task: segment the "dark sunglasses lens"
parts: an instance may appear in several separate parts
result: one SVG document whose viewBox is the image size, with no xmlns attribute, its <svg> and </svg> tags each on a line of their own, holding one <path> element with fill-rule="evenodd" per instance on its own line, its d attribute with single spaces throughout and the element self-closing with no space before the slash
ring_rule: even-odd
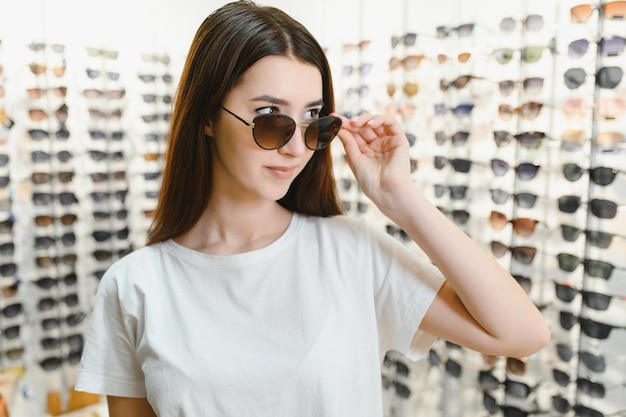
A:
<svg viewBox="0 0 626 417">
<path fill-rule="evenodd" d="M 596 84 L 601 88 L 613 89 L 622 82 L 623 72 L 622 68 L 615 66 L 611 67 L 604 67 L 599 69 L 596 75 Z"/>
<path fill-rule="evenodd" d="M 568 400 L 560 395 L 556 395 L 552 397 L 552 405 L 554 409 L 560 413 L 564 414 L 568 412 L 571 408 L 571 406 Z"/>
<path fill-rule="evenodd" d="M 530 163 L 523 163 L 519 165 L 516 170 L 520 180 L 529 180 L 533 179 L 536 175 L 540 167 L 537 165 Z"/>
<path fill-rule="evenodd" d="M 468 173 L 470 170 L 472 165 L 472 161 L 467 159 L 462 159 L 457 158 L 450 160 L 450 161 L 453 167 L 456 172 L 464 173 Z"/>
<path fill-rule="evenodd" d="M 584 334 L 590 337 L 597 339 L 607 339 L 613 326 L 603 323 L 593 321 L 585 318 L 580 319 L 581 324 L 581 328 Z"/>
<path fill-rule="evenodd" d="M 256 142 L 261 148 L 269 150 L 277 149 L 286 144 L 291 138 L 295 131 L 296 125 L 294 120 L 287 116 L 279 114 L 265 114 L 255 117 L 253 121 L 254 125 L 253 131 L 253 135 Z"/>
<path fill-rule="evenodd" d="M 555 292 L 558 299 L 565 302 L 571 302 L 575 297 L 578 293 L 578 290 L 572 287 L 566 285 L 560 284 L 555 282 Z"/>
<path fill-rule="evenodd" d="M 308 148 L 312 150 L 318 150 L 328 146 L 335 137 L 339 131 L 342 123 L 340 118 L 332 116 L 325 116 L 311 122 L 306 129 L 305 134 L 305 143 Z"/>
<path fill-rule="evenodd" d="M 511 252 L 514 259 L 521 263 L 528 264 L 532 263 L 537 251 L 537 249 L 533 247 L 527 246 L 516 246 L 518 247 L 511 248 Z"/>
<path fill-rule="evenodd" d="M 559 315 L 559 322 L 562 328 L 569 330 L 577 323 L 578 319 L 573 313 L 564 311 L 561 311 Z M 569 376 L 568 378 L 568 383 L 569 381 Z"/>
<path fill-rule="evenodd" d="M 596 310 L 603 311 L 608 309 L 611 300 L 611 296 L 604 294 L 593 292 L 583 292 L 583 302 L 590 308 Z"/>
<path fill-rule="evenodd" d="M 518 205 L 523 208 L 530 208 L 534 207 L 536 201 L 538 196 L 534 194 L 525 192 L 514 195 L 515 196 L 515 200 Z"/>
<path fill-rule="evenodd" d="M 586 233 L 587 239 L 590 245 L 600 248 L 605 249 L 609 247 L 612 241 L 613 234 L 607 232 L 599 231 L 590 231 Z"/>
<path fill-rule="evenodd" d="M 563 196 L 558 199 L 558 207 L 561 212 L 568 213 L 573 213 L 577 211 L 581 204 L 581 198 L 578 196 Z"/>
<path fill-rule="evenodd" d="M 580 235 L 582 231 L 578 228 L 570 225 L 561 224 L 561 232 L 563 239 L 569 242 L 573 242 L 577 240 L 577 239 Z"/>
<path fill-rule="evenodd" d="M 572 89 L 576 89 L 580 87 L 585 81 L 586 77 L 586 73 L 584 69 L 580 68 L 569 68 L 564 74 L 564 82 L 567 88 Z"/>
<path fill-rule="evenodd" d="M 580 353 L 580 358 L 586 367 L 595 372 L 599 372 L 600 373 L 606 371 L 606 362 L 603 356 L 594 354 L 588 351 L 584 351 Z"/>
<path fill-rule="evenodd" d="M 490 189 L 492 201 L 496 204 L 505 204 L 509 197 L 509 193 L 507 191 L 499 189 L 492 189 L 491 191 Z"/>
<path fill-rule="evenodd" d="M 590 204 L 591 212 L 597 217 L 606 219 L 615 217 L 617 213 L 617 204 L 612 201 L 600 199 L 591 199 Z"/>
<path fill-rule="evenodd" d="M 567 163 L 562 166 L 563 173 L 566 179 L 570 181 L 576 181 L 581 178 L 584 172 L 584 170 L 578 165 L 574 163 Z"/>
<path fill-rule="evenodd" d="M 591 276 L 596 278 L 609 279 L 615 267 L 610 263 L 598 260 L 593 260 L 589 259 L 585 261 L 585 269 L 587 273 Z"/>
<path fill-rule="evenodd" d="M 580 262 L 579 258 L 575 256 L 570 254 L 560 253 L 557 257 L 559 268 L 567 272 L 571 272 L 575 270 L 578 266 Z"/>
<path fill-rule="evenodd" d="M 597 167 L 590 170 L 590 177 L 593 182 L 598 185 L 605 186 L 611 184 L 614 180 L 618 172 L 617 170 L 611 168 L 605 167 Z"/>
<path fill-rule="evenodd" d="M 564 343 L 557 343 L 556 348 L 557 354 L 561 360 L 565 362 L 569 362 L 573 357 L 574 352 L 573 351 L 572 347 Z"/>
</svg>

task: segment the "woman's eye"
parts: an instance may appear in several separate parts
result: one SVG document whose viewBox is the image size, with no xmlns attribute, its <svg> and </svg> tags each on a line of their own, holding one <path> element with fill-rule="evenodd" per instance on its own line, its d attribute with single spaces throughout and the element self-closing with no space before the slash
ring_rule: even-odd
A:
<svg viewBox="0 0 626 417">
<path fill-rule="evenodd" d="M 307 111 L 304 116 L 305 119 L 311 120 L 319 118 L 320 113 L 321 109 L 311 109 Z"/>
<path fill-rule="evenodd" d="M 263 107 L 255 110 L 259 114 L 271 114 L 280 113 L 280 110 L 275 106 L 266 106 L 268 107 Z"/>
</svg>

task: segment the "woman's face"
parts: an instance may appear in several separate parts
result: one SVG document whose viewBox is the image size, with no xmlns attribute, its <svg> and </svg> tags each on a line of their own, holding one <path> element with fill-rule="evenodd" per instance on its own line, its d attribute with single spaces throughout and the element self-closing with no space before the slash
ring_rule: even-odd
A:
<svg viewBox="0 0 626 417">
<path fill-rule="evenodd" d="M 205 127 L 205 132 L 215 143 L 213 196 L 219 198 L 230 197 L 236 199 L 277 201 L 286 194 L 292 181 L 303 169 L 314 153 L 304 145 L 303 128 L 297 127 L 292 137 L 287 144 L 277 150 L 266 150 L 259 147 L 254 140 L 251 127 L 222 109 L 211 123 Z M 323 91 L 321 73 L 316 67 L 286 56 L 268 56 L 258 61 L 245 72 L 237 85 L 226 95 L 222 106 L 246 121 L 251 122 L 258 114 L 277 113 L 288 115 L 298 123 L 308 124 L 311 120 L 317 118 L 323 105 L 322 100 Z"/>
</svg>

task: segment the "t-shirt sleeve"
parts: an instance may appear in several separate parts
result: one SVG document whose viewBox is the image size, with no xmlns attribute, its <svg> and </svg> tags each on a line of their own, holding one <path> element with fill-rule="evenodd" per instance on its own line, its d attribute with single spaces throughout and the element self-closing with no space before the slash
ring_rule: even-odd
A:
<svg viewBox="0 0 626 417">
<path fill-rule="evenodd" d="M 99 284 L 95 300 L 75 388 L 76 390 L 106 395 L 141 398 L 146 397 L 146 391 L 143 373 L 136 355 L 137 327 L 137 315 L 132 311 L 137 310 L 136 296 L 121 284 L 114 265 L 102 278 Z"/>
<path fill-rule="evenodd" d="M 375 300 L 381 355 L 390 350 L 396 350 L 412 360 L 417 360 L 423 357 L 436 338 L 418 329 L 423 318 L 445 280 L 440 270 L 417 248 L 411 248 L 380 230 L 370 230 L 369 233 L 373 242 L 372 249 L 372 257 L 374 264 L 374 282 Z"/>
</svg>

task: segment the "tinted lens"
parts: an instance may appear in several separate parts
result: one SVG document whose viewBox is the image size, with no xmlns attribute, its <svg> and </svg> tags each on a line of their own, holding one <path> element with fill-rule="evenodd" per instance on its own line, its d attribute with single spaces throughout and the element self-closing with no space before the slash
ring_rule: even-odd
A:
<svg viewBox="0 0 626 417">
<path fill-rule="evenodd" d="M 589 41 L 586 39 L 579 39 L 571 42 L 568 46 L 568 56 L 571 58 L 580 58 L 585 55 L 588 49 L 589 45 Z"/>
<path fill-rule="evenodd" d="M 528 295 L 531 292 L 532 282 L 530 278 L 526 276 L 517 274 L 514 274 L 513 277 L 523 289 Z"/>
<path fill-rule="evenodd" d="M 598 185 L 605 186 L 611 184 L 614 180 L 619 171 L 618 170 L 606 167 L 597 167 L 590 170 L 590 177 L 593 182 Z"/>
<path fill-rule="evenodd" d="M 306 129 L 305 134 L 305 143 L 308 148 L 312 150 L 319 150 L 329 145 L 331 141 L 335 138 L 341 127 L 342 122 L 340 118 L 332 116 L 325 116 L 311 122 Z"/>
<path fill-rule="evenodd" d="M 575 6 L 570 9 L 570 19 L 572 23 L 583 23 L 589 20 L 593 11 L 593 6 L 590 4 L 582 4 Z"/>
<path fill-rule="evenodd" d="M 610 233 L 601 231 L 587 231 L 586 234 L 588 243 L 593 246 L 600 248 L 605 249 L 609 247 L 612 241 L 614 235 Z"/>
<path fill-rule="evenodd" d="M 623 75 L 623 71 L 621 67 L 615 66 L 611 66 L 609 67 L 603 67 L 599 69 L 596 75 L 596 84 L 601 88 L 613 89 L 614 88 L 621 83 Z"/>
<path fill-rule="evenodd" d="M 582 231 L 582 230 L 576 227 L 569 225 L 562 224 L 561 227 L 561 232 L 563 239 L 569 242 L 574 242 L 578 238 Z"/>
<path fill-rule="evenodd" d="M 545 132 L 530 131 L 517 134 L 514 136 L 520 143 L 523 146 L 527 148 L 535 148 L 539 146 L 541 142 L 546 136 Z M 536 111 L 536 115 L 538 115 L 541 108 L 541 103 L 527 103 L 521 108 L 523 113 L 525 106 L 528 106 L 529 111 Z"/>
<path fill-rule="evenodd" d="M 564 82 L 567 88 L 572 89 L 576 89 L 580 87 L 585 81 L 586 77 L 586 73 L 584 69 L 580 68 L 569 68 L 564 74 Z"/>
<path fill-rule="evenodd" d="M 604 372 L 606 369 L 606 362 L 603 356 L 594 354 L 588 351 L 584 351 L 580 353 L 580 358 L 586 367 L 595 372 Z"/>
<path fill-rule="evenodd" d="M 507 191 L 499 189 L 493 189 L 491 190 L 490 190 L 492 201 L 496 204 L 504 204 L 508 200 L 509 194 Z"/>
<path fill-rule="evenodd" d="M 517 218 L 512 221 L 513 227 L 514 232 L 521 236 L 525 237 L 530 236 L 534 233 L 538 221 L 534 219 L 528 218 Z"/>
<path fill-rule="evenodd" d="M 543 53 L 544 47 L 542 46 L 529 46 L 522 48 L 521 53 L 522 60 L 528 63 L 534 63 L 538 62 L 541 58 Z"/>
<path fill-rule="evenodd" d="M 511 248 L 511 252 L 514 259 L 521 263 L 530 264 L 533 260 L 536 254 L 537 250 L 536 248 L 528 246 L 519 246 Z"/>
<path fill-rule="evenodd" d="M 457 146 L 461 146 L 465 144 L 466 143 L 469 136 L 469 132 L 467 131 L 459 131 L 455 133 L 454 133 L 451 138 L 452 142 L 453 145 Z"/>
<path fill-rule="evenodd" d="M 509 165 L 506 161 L 499 159 L 492 159 L 490 164 L 493 172 L 496 176 L 502 176 L 508 171 Z"/>
<path fill-rule="evenodd" d="M 607 339 L 613 326 L 603 323 L 598 322 L 585 318 L 580 318 L 581 328 L 584 334 L 590 337 L 597 339 Z"/>
<path fill-rule="evenodd" d="M 583 301 L 588 307 L 593 309 L 602 311 L 607 310 L 610 304 L 611 298 L 609 295 L 590 291 L 582 291 L 582 295 Z"/>
<path fill-rule="evenodd" d="M 500 94 L 504 96 L 509 96 L 513 91 L 515 86 L 515 82 L 512 80 L 503 80 L 498 83 Z"/>
<path fill-rule="evenodd" d="M 605 279 L 609 279 L 615 267 L 610 263 L 604 261 L 588 259 L 584 261 L 585 266 L 585 270 L 589 275 L 593 277 Z"/>
<path fill-rule="evenodd" d="M 562 170 L 564 175 L 567 180 L 572 181 L 576 181 L 582 177 L 584 170 L 580 166 L 575 163 L 567 163 L 562 165 Z"/>
<path fill-rule="evenodd" d="M 617 204 L 612 201 L 601 199 L 591 199 L 590 204 L 591 212 L 597 217 L 606 219 L 615 217 L 617 213 Z"/>
<path fill-rule="evenodd" d="M 277 149 L 286 144 L 291 138 L 295 132 L 296 124 L 294 120 L 287 116 L 280 114 L 262 114 L 254 118 L 253 136 L 256 142 L 261 148 L 269 150 Z"/>
<path fill-rule="evenodd" d="M 538 197 L 537 195 L 526 192 L 522 192 L 524 193 L 519 193 L 514 196 L 515 200 L 515 201 L 520 207 L 525 208 L 532 208 L 535 204 L 536 201 Z"/>
<path fill-rule="evenodd" d="M 529 180 L 533 179 L 536 175 L 540 167 L 532 163 L 521 163 L 516 167 L 516 171 L 518 176 L 521 180 Z"/>
<path fill-rule="evenodd" d="M 496 146 L 500 147 L 508 145 L 512 141 L 514 137 L 510 132 L 502 130 L 497 130 L 493 132 L 493 134 L 494 140 L 496 144 Z"/>
<path fill-rule="evenodd" d="M 574 351 L 573 353 L 572 347 L 568 345 L 563 343 L 557 343 L 556 348 L 557 354 L 562 361 L 569 362 L 573 357 Z"/>
<path fill-rule="evenodd" d="M 456 172 L 467 173 L 470 171 L 472 165 L 472 161 L 465 159 L 455 158 L 450 160 L 450 162 Z"/>
<path fill-rule="evenodd" d="M 575 213 L 581 205 L 581 198 L 578 196 L 563 196 L 558 199 L 558 207 L 561 212 L 568 213 Z"/>
<path fill-rule="evenodd" d="M 558 264 L 560 269 L 567 272 L 571 272 L 575 270 L 578 266 L 581 260 L 577 256 L 569 254 L 563 253 L 559 253 L 557 257 Z"/>
<path fill-rule="evenodd" d="M 626 16 L 626 1 L 613 1 L 612 2 L 608 2 L 602 5 L 603 14 L 606 19 L 617 20 L 624 20 Z"/>
<path fill-rule="evenodd" d="M 626 43 L 626 39 L 622 37 L 609 35 L 602 38 L 598 45 L 602 54 L 606 56 L 616 56 L 620 55 L 624 52 L 624 48 Z"/>
</svg>

